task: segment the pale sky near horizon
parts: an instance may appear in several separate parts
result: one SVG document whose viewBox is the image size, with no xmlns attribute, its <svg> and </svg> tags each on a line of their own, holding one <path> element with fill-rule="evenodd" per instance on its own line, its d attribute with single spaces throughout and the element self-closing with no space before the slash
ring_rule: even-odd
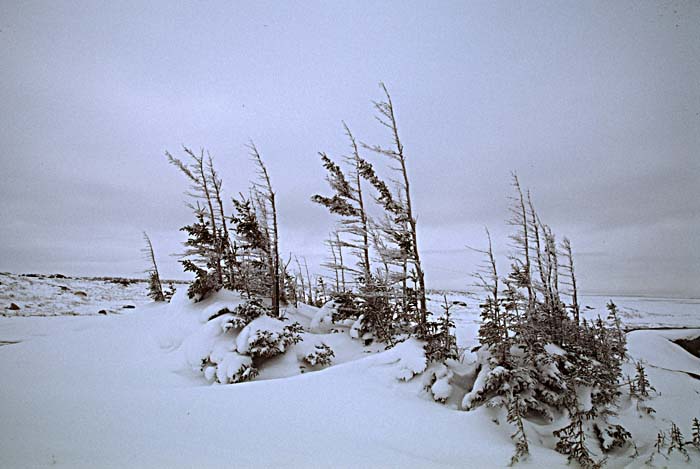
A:
<svg viewBox="0 0 700 469">
<path fill-rule="evenodd" d="M 244 2 L 172 1 L 131 2 L 1 1 L 0 6 L 0 221 L 0 271 L 137 276 L 147 266 L 141 257 L 142 229 L 150 234 L 165 277 L 184 277 L 174 255 L 186 237 L 178 229 L 192 220 L 183 195 L 188 182 L 164 158 L 165 149 L 179 155 L 181 144 L 212 151 L 229 195 L 245 190 L 254 172 L 244 145 L 253 138 L 267 163 L 279 198 L 283 252 L 307 257 L 313 269 L 326 256 L 322 241 L 332 229 L 334 219 L 308 199 L 315 193 L 329 193 L 317 152 L 337 157 L 348 150 L 341 123 L 344 119 L 361 141 L 386 144 L 389 136 L 375 123 L 371 101 L 382 97 L 378 82 L 384 81 L 392 94 L 407 155 L 428 287 L 467 289 L 479 259 L 464 246 L 484 246 L 483 226 L 488 225 L 502 260 L 507 252 L 509 176 L 513 170 L 531 191 L 542 218 L 558 236 L 571 239 L 584 292 L 700 297 L 700 2 L 497 1 L 493 2 Z M 375 155 L 365 155 L 380 167 L 386 163 Z"/>
</svg>

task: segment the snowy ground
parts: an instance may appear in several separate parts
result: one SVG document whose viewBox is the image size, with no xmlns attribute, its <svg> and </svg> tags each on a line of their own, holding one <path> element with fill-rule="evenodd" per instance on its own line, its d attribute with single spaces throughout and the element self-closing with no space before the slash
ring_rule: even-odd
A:
<svg viewBox="0 0 700 469">
<path fill-rule="evenodd" d="M 132 282 L 122 279 L 108 279 L 102 280 L 64 277 L 59 274 L 55 276 L 27 276 L 5 273 L 0 273 L 0 314 L 6 316 L 44 316 L 67 315 L 92 315 L 121 313 L 125 307 L 138 306 L 148 303 L 147 282 Z"/>
<path fill-rule="evenodd" d="M 396 379 L 412 368 L 417 347 L 410 341 L 383 353 L 349 338 L 346 330 L 332 331 L 312 322 L 318 311 L 308 306 L 289 312 L 291 319 L 299 321 L 308 331 L 306 339 L 330 342 L 337 354 L 333 367 L 305 374 L 293 352 L 276 359 L 257 381 L 233 385 L 210 384 L 187 362 L 188 344 L 201 328 L 202 309 L 237 301 L 232 294 L 225 294 L 192 308 L 180 293 L 172 304 L 158 305 L 129 297 L 121 285 L 96 283 L 93 287 L 82 283 L 89 298 L 105 298 L 85 309 L 89 316 L 25 317 L 0 317 L 0 467 L 396 467 L 506 467 L 513 450 L 511 430 L 498 412 L 485 409 L 467 412 L 433 402 L 419 376 L 407 382 Z M 623 402 L 622 420 L 638 442 L 639 457 L 632 459 L 628 451 L 609 458 L 608 467 L 640 467 L 651 453 L 657 430 L 667 430 L 673 420 L 689 439 L 691 417 L 700 417 L 700 381 L 691 374 L 700 374 L 700 360 L 668 340 L 700 335 L 700 330 L 677 331 L 635 331 L 628 335 L 630 355 L 646 362 L 650 380 L 659 393 L 649 404 L 657 410 L 656 416 L 642 416 L 630 402 Z M 631 316 L 624 319 L 638 325 L 700 326 L 698 302 L 612 298 Z M 564 467 L 567 459 L 552 450 L 551 428 L 528 423 L 532 455 L 521 467 Z M 51 314 L 77 310 L 61 301 L 65 292 L 55 302 L 28 283 L 21 293 L 4 289 L 0 301 L 11 301 L 29 310 L 27 302 Z M 476 344 L 478 313 L 473 300 L 467 300 L 467 307 L 454 306 L 460 346 L 467 349 Z M 657 456 L 653 464 L 690 467 L 700 465 L 700 456 L 686 464 L 682 459 Z M 608 298 L 584 298 L 583 303 L 601 311 Z M 95 315 L 97 307 L 122 314 Z M 463 362 L 467 369 L 472 355 L 467 351 Z M 126 302 L 138 308 L 121 309 Z M 448 300 L 465 301 L 460 295 Z M 71 292 L 80 284 L 70 284 Z"/>
</svg>

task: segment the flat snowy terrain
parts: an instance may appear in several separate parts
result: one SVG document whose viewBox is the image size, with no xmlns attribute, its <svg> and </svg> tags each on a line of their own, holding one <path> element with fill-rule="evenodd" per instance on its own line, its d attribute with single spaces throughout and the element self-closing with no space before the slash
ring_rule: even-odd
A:
<svg viewBox="0 0 700 469">
<path fill-rule="evenodd" d="M 192 358 L 209 336 L 203 320 L 212 311 L 241 301 L 234 293 L 222 293 L 195 306 L 186 299 L 183 287 L 169 305 L 146 302 L 144 284 L 125 286 L 114 283 L 79 284 L 86 294 L 75 304 L 76 282 L 2 275 L 1 306 L 6 316 L 0 319 L 0 467 L 506 467 L 513 451 L 512 429 L 500 411 L 483 408 L 468 412 L 457 409 L 457 402 L 434 403 L 423 376 L 411 377 L 423 358 L 420 345 L 411 339 L 388 351 L 352 340 L 348 329 L 331 329 L 317 308 L 302 306 L 287 313 L 304 327 L 304 341 L 270 362 L 256 381 L 232 385 L 211 384 L 192 368 Z M 645 415 L 623 398 L 620 419 L 637 441 L 637 458 L 631 450 L 611 455 L 607 467 L 639 467 L 656 451 L 653 447 L 658 430 L 668 431 L 672 420 L 689 440 L 691 417 L 700 417 L 700 360 L 670 340 L 700 336 L 700 309 L 697 301 L 632 298 L 613 298 L 621 308 L 627 326 L 693 326 L 699 329 L 636 331 L 627 334 L 630 357 L 644 361 L 656 396 L 647 403 L 657 410 L 654 416 Z M 454 387 L 467 387 L 478 325 L 478 312 L 473 301 L 451 293 L 449 300 L 466 300 L 467 306 L 454 309 L 464 374 L 453 378 Z M 564 467 L 567 459 L 553 450 L 552 430 L 557 424 L 540 425 L 526 422 L 532 455 L 518 467 Z M 306 346 L 319 340 L 331 346 L 336 353 L 332 367 L 312 372 L 300 360 Z M 678 455 L 657 455 L 652 462 L 658 467 L 698 467 L 700 452 L 692 451 L 688 462 Z M 607 298 L 587 297 L 582 300 L 588 315 L 603 314 Z M 46 282 L 54 282 L 71 290 L 49 291 Z M 27 310 L 56 317 L 24 317 Z M 64 311 L 89 312 L 86 316 L 65 316 Z M 10 301 L 21 309 L 8 310 Z M 437 294 L 433 311 L 439 311 Z"/>
<path fill-rule="evenodd" d="M 59 274 L 48 276 L 35 276 L 0 273 L 0 314 L 7 316 L 45 316 L 68 315 L 90 315 L 119 313 L 123 309 L 142 305 L 150 301 L 146 295 L 147 287 L 146 282 L 135 282 L 122 279 L 106 279 L 102 280 L 74 278 L 67 278 Z"/>
</svg>

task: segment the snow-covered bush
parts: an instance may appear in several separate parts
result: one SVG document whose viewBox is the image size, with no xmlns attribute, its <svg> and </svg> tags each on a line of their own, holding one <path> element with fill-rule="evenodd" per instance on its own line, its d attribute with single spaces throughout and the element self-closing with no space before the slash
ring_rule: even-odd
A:
<svg viewBox="0 0 700 469">
<path fill-rule="evenodd" d="M 298 323 L 294 323 L 290 325 L 286 325 L 280 320 L 268 317 L 262 317 L 253 321 L 249 324 L 241 331 L 236 339 L 237 349 L 239 353 L 245 353 L 256 359 L 267 359 L 276 356 L 285 352 L 290 345 L 300 342 L 302 329 Z"/>
<path fill-rule="evenodd" d="M 438 321 L 428 321 L 426 330 L 422 337 L 426 343 L 425 347 L 426 355 L 429 361 L 441 363 L 448 359 L 457 359 L 459 354 L 455 335 L 451 331 L 456 327 L 450 316 L 450 306 L 445 296 L 445 304 L 442 308 L 446 311 Z"/>
<path fill-rule="evenodd" d="M 258 371 L 253 364 L 251 357 L 239 354 L 235 352 L 228 352 L 217 359 L 217 362 L 212 361 L 211 357 L 204 362 L 202 366 L 202 370 L 206 379 L 210 381 L 216 379 L 216 382 L 224 384 L 238 383 L 254 379 L 257 375 Z"/>
<path fill-rule="evenodd" d="M 350 322 L 352 326 L 350 331 L 351 337 L 362 340 L 367 346 L 375 340 L 385 343 L 391 348 L 396 342 L 413 335 L 417 336 L 418 328 L 416 320 L 415 295 L 407 291 L 408 297 L 404 299 L 396 298 L 398 293 L 394 291 L 383 280 L 372 278 L 370 283 L 361 282 L 360 286 L 357 291 L 347 291 L 334 294 L 333 299 L 335 310 L 332 315 L 332 321 L 336 323 Z"/>
<path fill-rule="evenodd" d="M 568 460 L 578 462 L 580 466 L 586 469 L 593 469 L 600 468 L 601 464 L 595 461 L 591 453 L 586 444 L 586 437 L 583 418 L 581 412 L 576 412 L 571 417 L 570 424 L 554 432 L 554 434 L 558 439 L 556 446 L 557 451 L 568 456 Z"/>
<path fill-rule="evenodd" d="M 252 299 L 237 306 L 231 311 L 227 308 L 220 309 L 216 314 L 208 319 L 212 319 L 218 316 L 229 313 L 233 315 L 227 324 L 227 327 L 237 329 L 241 329 L 258 317 L 271 314 L 270 308 L 266 307 L 260 299 Z"/>
<path fill-rule="evenodd" d="M 335 355 L 331 347 L 324 343 L 316 344 L 313 351 L 307 353 L 303 356 L 303 360 L 308 364 L 313 367 L 317 366 L 322 367 L 330 366 Z"/>
<path fill-rule="evenodd" d="M 199 331 L 186 340 L 185 350 L 187 358 L 192 367 L 202 372 L 207 380 L 226 384 L 247 381 L 255 378 L 267 360 L 285 352 L 293 345 L 301 341 L 302 327 L 297 323 L 287 324 L 282 320 L 270 316 L 271 310 L 263 305 L 260 300 L 251 300 L 233 307 L 219 308 L 215 315 L 204 310 L 206 321 Z"/>
<path fill-rule="evenodd" d="M 622 426 L 618 424 L 605 423 L 599 424 L 595 423 L 593 426 L 594 432 L 601 448 L 606 453 L 612 451 L 613 449 L 623 447 L 631 438 L 631 434 Z"/>
</svg>

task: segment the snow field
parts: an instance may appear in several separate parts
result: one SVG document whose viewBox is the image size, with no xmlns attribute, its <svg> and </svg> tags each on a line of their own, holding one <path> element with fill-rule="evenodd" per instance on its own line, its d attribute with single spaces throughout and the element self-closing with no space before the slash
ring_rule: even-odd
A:
<svg viewBox="0 0 700 469">
<path fill-rule="evenodd" d="M 330 311 L 302 305 L 288 310 L 285 325 L 297 321 L 305 328 L 304 341 L 266 362 L 255 381 L 232 385 L 210 384 L 196 365 L 196 358 L 208 353 L 224 355 L 240 345 L 221 328 L 223 320 L 206 320 L 225 306 L 231 308 L 244 300 L 237 294 L 226 291 L 195 305 L 180 291 L 169 305 L 146 304 L 124 315 L 37 318 L 0 318 L 0 341 L 19 342 L 0 347 L 0 467 L 278 467 L 506 467 L 513 450 L 512 427 L 505 422 L 502 410 L 481 408 L 470 412 L 458 410 L 462 396 L 472 386 L 474 354 L 467 349 L 476 344 L 476 316 L 466 308 L 454 315 L 461 347 L 466 349 L 463 362 L 427 367 L 420 343 L 411 339 L 385 352 L 383 346 L 366 347 L 349 336 L 352 325 L 331 325 L 327 319 Z M 700 361 L 669 340 L 698 335 L 698 331 L 637 331 L 627 334 L 631 358 L 644 361 L 651 382 L 658 392 L 646 403 L 656 409 L 656 415 L 643 415 L 632 400 L 625 400 L 619 419 L 634 435 L 640 456 L 631 460 L 627 451 L 611 455 L 607 467 L 639 467 L 652 452 L 657 431 L 669 429 L 672 420 L 689 439 L 691 417 L 700 415 L 700 381 L 685 372 L 700 374 Z M 565 467 L 566 458 L 552 450 L 555 443 L 551 433 L 560 422 L 544 425 L 525 422 L 532 455 L 521 467 Z M 330 367 L 316 371 L 302 359 L 321 342 L 331 347 L 335 354 Z M 683 459 L 671 454 L 668 460 L 658 455 L 653 463 L 670 467 L 689 467 Z M 445 405 L 434 402 L 433 398 L 448 400 Z M 235 368 L 234 358 L 225 368 Z M 634 374 L 630 364 L 625 373 Z"/>
</svg>

